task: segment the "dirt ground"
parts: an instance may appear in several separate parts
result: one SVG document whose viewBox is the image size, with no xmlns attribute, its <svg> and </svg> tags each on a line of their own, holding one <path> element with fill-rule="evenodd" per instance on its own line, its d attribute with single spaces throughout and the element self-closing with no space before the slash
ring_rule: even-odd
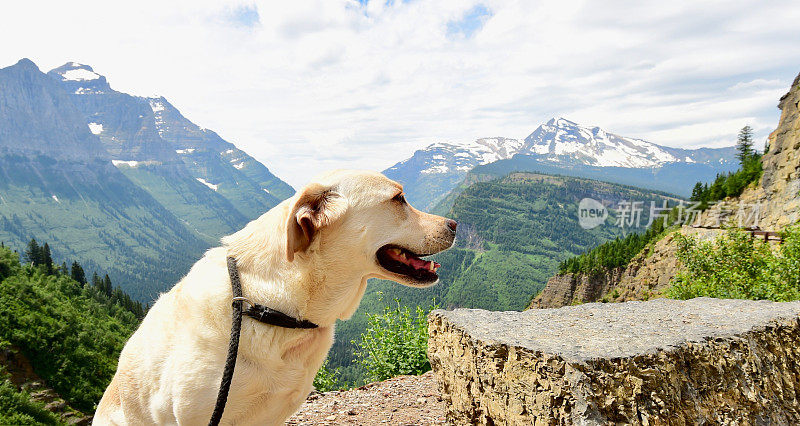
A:
<svg viewBox="0 0 800 426">
<path fill-rule="evenodd" d="M 295 426 L 356 424 L 361 425 L 432 425 L 445 424 L 445 409 L 432 371 L 419 376 L 401 376 L 382 382 L 373 383 L 352 390 L 312 394 L 295 415 L 290 418 L 286 424 Z"/>
</svg>

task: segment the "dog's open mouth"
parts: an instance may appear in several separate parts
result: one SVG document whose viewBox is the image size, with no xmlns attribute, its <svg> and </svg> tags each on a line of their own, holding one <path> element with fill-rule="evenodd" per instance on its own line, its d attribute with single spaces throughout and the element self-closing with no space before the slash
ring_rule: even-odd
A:
<svg viewBox="0 0 800 426">
<path fill-rule="evenodd" d="M 407 276 L 419 282 L 434 282 L 438 279 L 437 270 L 441 265 L 438 263 L 421 259 L 422 255 L 418 255 L 406 249 L 391 245 L 387 245 L 378 250 L 377 257 L 379 264 L 385 269 L 394 273 Z"/>
</svg>

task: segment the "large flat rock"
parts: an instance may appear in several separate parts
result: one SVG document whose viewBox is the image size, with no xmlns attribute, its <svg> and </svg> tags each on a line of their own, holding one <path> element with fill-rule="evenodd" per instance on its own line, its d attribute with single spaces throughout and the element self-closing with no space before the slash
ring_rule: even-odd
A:
<svg viewBox="0 0 800 426">
<path fill-rule="evenodd" d="M 467 309 L 432 312 L 429 321 L 429 358 L 447 399 L 449 421 L 458 424 L 598 424 L 619 423 L 642 424 L 800 424 L 800 407 L 796 392 L 800 387 L 800 302 L 783 303 L 700 298 L 687 301 L 660 299 L 651 301 L 604 304 L 597 303 L 556 309 L 540 309 L 521 312 L 495 312 Z"/>
</svg>

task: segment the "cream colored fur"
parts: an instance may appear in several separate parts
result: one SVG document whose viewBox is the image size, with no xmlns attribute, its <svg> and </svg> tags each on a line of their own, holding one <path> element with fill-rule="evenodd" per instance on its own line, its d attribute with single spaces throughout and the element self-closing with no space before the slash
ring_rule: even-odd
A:
<svg viewBox="0 0 800 426">
<path fill-rule="evenodd" d="M 228 346 L 231 321 L 231 287 L 226 267 L 226 255 L 237 257 L 244 295 L 251 300 L 321 326 L 312 330 L 287 329 L 266 325 L 244 317 L 238 359 L 222 424 L 251 425 L 281 425 L 300 405 L 312 389 L 312 381 L 333 342 L 335 320 L 349 318 L 358 307 L 369 278 L 378 277 L 413 286 L 424 286 L 406 277 L 386 271 L 376 262 L 375 251 L 387 244 L 395 244 L 421 254 L 435 253 L 451 246 L 454 236 L 443 217 L 427 214 L 391 199 L 403 189 L 379 173 L 359 171 L 337 171 L 317 177 L 306 188 L 223 240 L 223 247 L 210 249 L 170 291 L 160 296 L 121 353 L 118 368 L 96 411 L 94 424 L 142 425 L 157 424 L 207 425 L 217 395 Z"/>
</svg>

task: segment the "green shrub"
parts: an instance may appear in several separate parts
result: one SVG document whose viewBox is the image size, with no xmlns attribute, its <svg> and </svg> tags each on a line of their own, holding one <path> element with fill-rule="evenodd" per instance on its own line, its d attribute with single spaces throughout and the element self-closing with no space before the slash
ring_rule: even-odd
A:
<svg viewBox="0 0 800 426">
<path fill-rule="evenodd" d="M 340 374 L 340 368 L 331 369 L 328 365 L 328 361 L 325 360 L 314 378 L 313 385 L 316 390 L 320 392 L 326 392 L 345 388 L 346 386 L 341 385 L 339 380 Z"/>
<path fill-rule="evenodd" d="M 400 300 L 394 299 L 395 307 L 386 306 L 381 314 L 368 314 L 368 325 L 366 331 L 361 334 L 361 340 L 357 343 L 356 362 L 361 365 L 367 373 L 367 379 L 374 381 L 379 381 L 400 375 L 419 375 L 431 369 L 427 356 L 427 313 L 436 308 L 435 304 L 428 310 L 417 306 L 414 312 L 407 306 L 401 306 Z"/>
<path fill-rule="evenodd" d="M 677 256 L 686 268 L 673 279 L 673 284 L 667 291 L 668 298 L 685 299 L 703 296 L 719 298 L 727 298 L 784 301 L 800 299 L 800 227 L 794 227 L 784 232 L 784 241 L 779 250 L 774 250 L 771 246 L 756 239 L 751 239 L 749 233 L 736 229 L 729 229 L 726 235 L 713 242 L 703 242 L 691 237 L 681 235 L 677 237 L 678 247 Z"/>
</svg>

